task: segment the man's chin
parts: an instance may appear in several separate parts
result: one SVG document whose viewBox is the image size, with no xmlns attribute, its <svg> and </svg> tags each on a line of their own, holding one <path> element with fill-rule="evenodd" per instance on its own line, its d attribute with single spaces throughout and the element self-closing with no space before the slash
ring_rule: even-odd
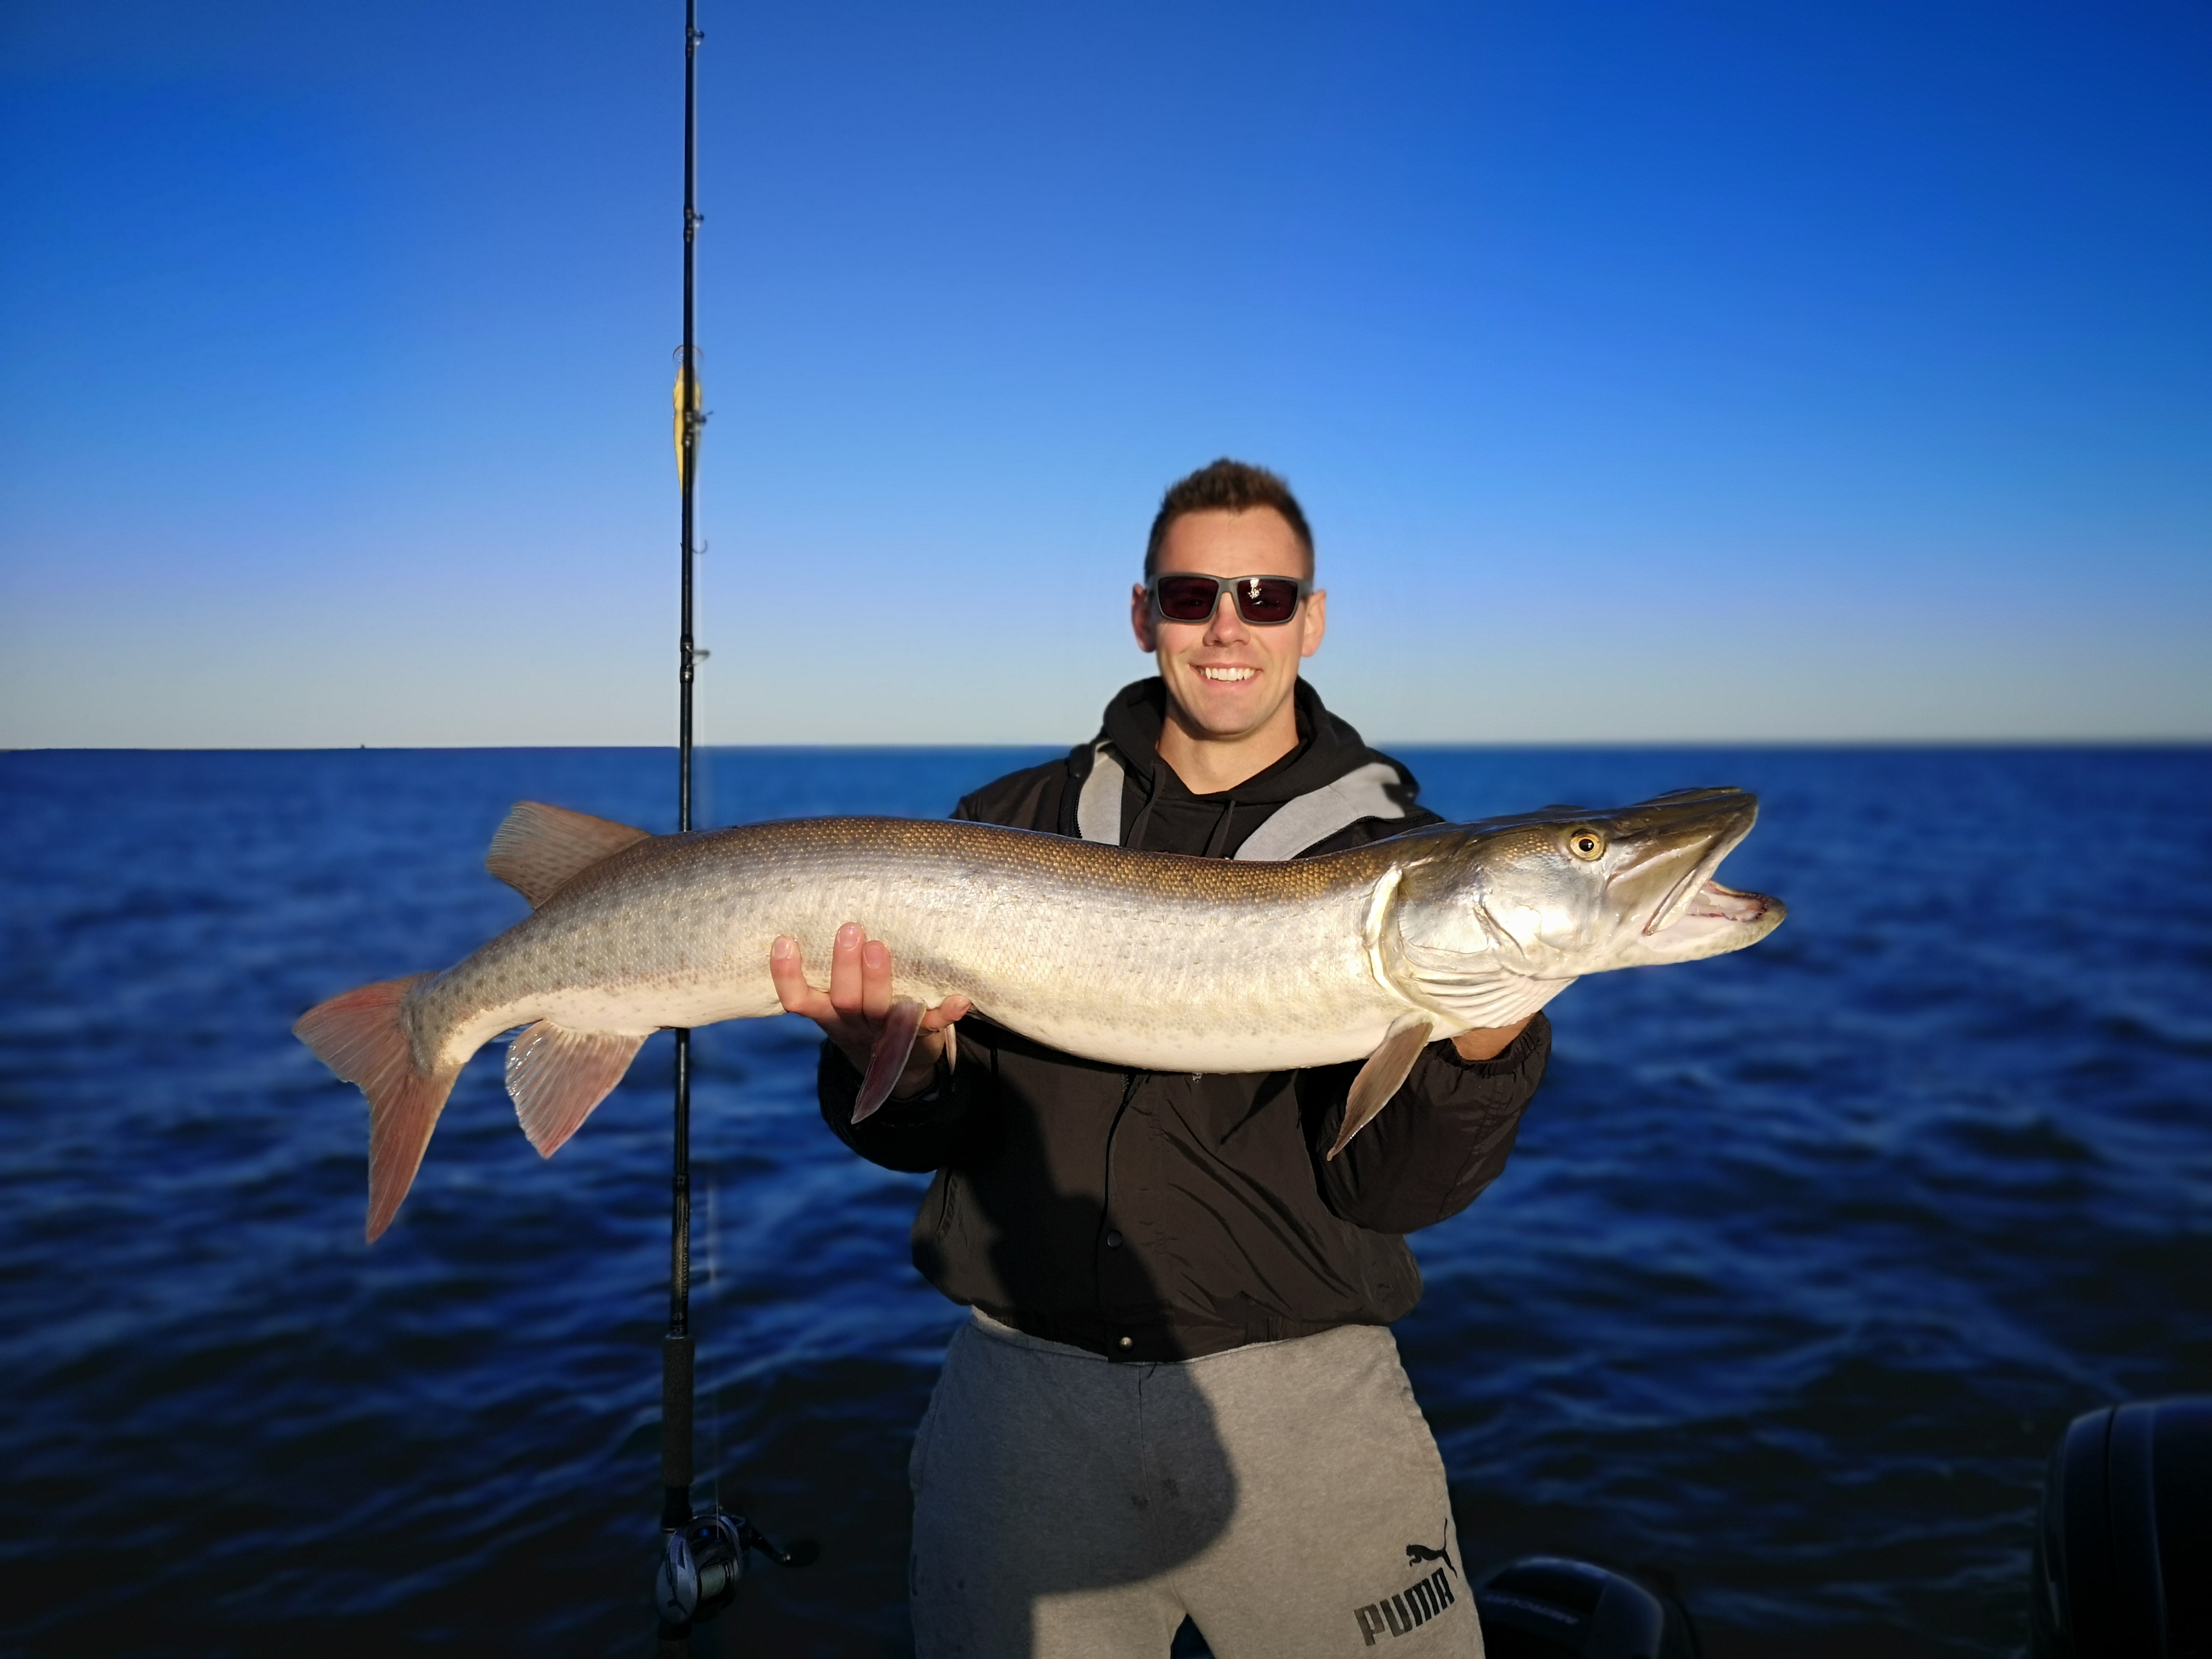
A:
<svg viewBox="0 0 2212 1659">
<path fill-rule="evenodd" d="M 1262 677 L 1255 676 L 1250 682 L 1224 684 L 1199 680 L 1171 688 L 1186 720 L 1205 738 L 1215 741 L 1232 741 L 1252 734 L 1272 719 L 1281 699 Z"/>
</svg>

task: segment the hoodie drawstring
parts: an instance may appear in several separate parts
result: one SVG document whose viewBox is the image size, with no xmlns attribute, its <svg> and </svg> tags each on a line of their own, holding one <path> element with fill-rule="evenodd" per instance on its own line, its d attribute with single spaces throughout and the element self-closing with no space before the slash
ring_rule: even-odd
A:
<svg viewBox="0 0 2212 1659">
<path fill-rule="evenodd" d="M 1143 803 L 1133 821 L 1122 844 L 1129 850 L 1142 850 L 1144 833 L 1160 789 L 1162 770 L 1165 763 L 1157 761 L 1147 774 L 1147 792 Z"/>
<path fill-rule="evenodd" d="M 1228 840 L 1229 829 L 1238 802 L 1232 797 L 1225 803 L 1219 818 L 1209 838 L 1203 855 L 1211 858 L 1224 856 Z"/>
</svg>

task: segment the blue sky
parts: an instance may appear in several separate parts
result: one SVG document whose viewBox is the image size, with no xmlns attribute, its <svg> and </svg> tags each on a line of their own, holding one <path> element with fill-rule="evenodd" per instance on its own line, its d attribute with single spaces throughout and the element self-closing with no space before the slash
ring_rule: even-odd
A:
<svg viewBox="0 0 2212 1659">
<path fill-rule="evenodd" d="M 1125 596 L 1161 488 L 1223 453 L 1286 471 L 1315 520 L 1334 631 L 1310 672 L 1332 702 L 1380 741 L 2212 738 L 2212 14 L 2190 4 L 1894 3 L 743 7 L 702 0 L 701 333 L 711 420 L 702 471 L 701 735 L 712 742 L 1074 741 L 1113 688 L 1147 669 L 1127 635 Z M 666 410 L 678 325 L 681 5 L 68 6 L 17 0 L 0 32 L 0 744 L 658 744 L 672 738 L 676 509 Z"/>
</svg>

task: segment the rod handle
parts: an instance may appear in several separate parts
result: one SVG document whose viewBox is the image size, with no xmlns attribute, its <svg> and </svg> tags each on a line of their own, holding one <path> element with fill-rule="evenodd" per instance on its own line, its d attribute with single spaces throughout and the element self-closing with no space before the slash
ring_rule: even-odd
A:
<svg viewBox="0 0 2212 1659">
<path fill-rule="evenodd" d="M 669 1334 L 663 1338 L 662 1484 L 665 1489 L 663 1528 L 682 1527 L 690 1519 L 690 1496 L 693 1479 L 694 1340 L 689 1335 Z"/>
</svg>

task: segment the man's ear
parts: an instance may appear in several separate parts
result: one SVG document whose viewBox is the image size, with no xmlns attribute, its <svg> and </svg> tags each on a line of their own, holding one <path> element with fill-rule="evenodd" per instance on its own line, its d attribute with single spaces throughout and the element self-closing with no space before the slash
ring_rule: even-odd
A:
<svg viewBox="0 0 2212 1659">
<path fill-rule="evenodd" d="M 1158 640 L 1148 592 L 1143 585 L 1137 585 L 1133 588 L 1131 618 L 1133 630 L 1140 650 L 1148 655 L 1158 651 Z"/>
<path fill-rule="evenodd" d="M 1307 597 L 1302 624 L 1305 631 L 1300 655 L 1310 659 L 1319 650 L 1326 632 L 1326 591 L 1315 590 Z"/>
</svg>

